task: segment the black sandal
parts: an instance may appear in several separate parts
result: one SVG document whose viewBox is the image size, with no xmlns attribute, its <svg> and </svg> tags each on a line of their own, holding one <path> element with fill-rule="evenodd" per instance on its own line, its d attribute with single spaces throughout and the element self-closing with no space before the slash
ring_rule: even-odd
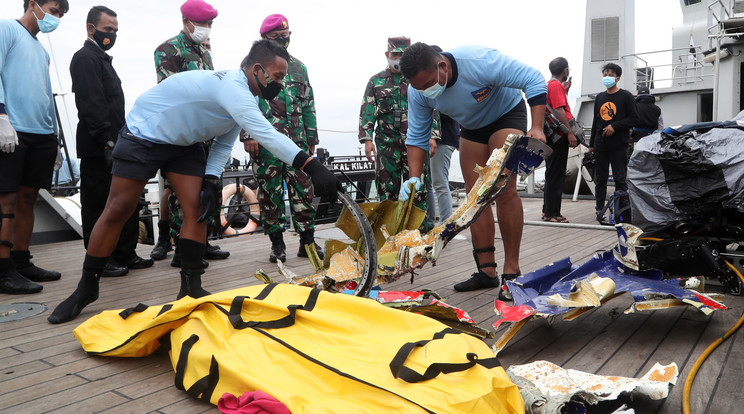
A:
<svg viewBox="0 0 744 414">
<path fill-rule="evenodd" d="M 470 279 L 456 284 L 454 285 L 454 289 L 461 292 L 470 291 L 487 288 L 499 288 L 500 282 L 498 275 L 494 278 L 481 271 L 482 268 L 487 267 L 497 267 L 497 262 L 490 262 L 481 264 L 478 259 L 477 254 L 483 252 L 495 252 L 495 246 L 491 246 L 489 247 L 479 248 L 473 249 L 473 254 L 477 267 L 478 271 L 472 274 Z"/>
</svg>

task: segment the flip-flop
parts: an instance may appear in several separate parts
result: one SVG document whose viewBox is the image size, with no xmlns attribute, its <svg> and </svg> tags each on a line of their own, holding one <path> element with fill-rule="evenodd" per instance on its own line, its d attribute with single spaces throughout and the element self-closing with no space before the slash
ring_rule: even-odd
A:
<svg viewBox="0 0 744 414">
<path fill-rule="evenodd" d="M 544 221 L 554 223 L 569 223 L 568 219 L 564 217 L 560 216 L 555 216 L 557 217 L 546 217 L 542 220 Z"/>
<path fill-rule="evenodd" d="M 564 216 L 556 216 L 554 217 L 560 220 L 566 220 L 568 219 Z M 543 211 L 542 216 L 542 220 L 547 222 L 545 213 Z"/>
</svg>

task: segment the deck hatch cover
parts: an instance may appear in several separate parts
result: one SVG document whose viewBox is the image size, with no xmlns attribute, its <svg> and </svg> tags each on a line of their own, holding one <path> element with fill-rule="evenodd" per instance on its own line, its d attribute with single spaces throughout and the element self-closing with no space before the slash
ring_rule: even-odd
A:
<svg viewBox="0 0 744 414">
<path fill-rule="evenodd" d="M 39 314 L 47 310 L 49 308 L 45 305 L 40 303 L 27 303 L 24 302 L 20 303 L 16 303 L 5 305 L 0 305 L 0 323 L 25 319 Z"/>
</svg>

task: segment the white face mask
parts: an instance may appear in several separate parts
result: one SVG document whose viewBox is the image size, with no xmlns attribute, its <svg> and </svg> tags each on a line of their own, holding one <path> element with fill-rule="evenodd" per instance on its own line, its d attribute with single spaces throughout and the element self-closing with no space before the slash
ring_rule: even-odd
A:
<svg viewBox="0 0 744 414">
<path fill-rule="evenodd" d="M 190 36 L 192 40 L 196 43 L 201 43 L 209 39 L 211 28 L 207 27 L 198 26 L 192 22 L 194 28 L 193 32 L 190 32 Z"/>
<path fill-rule="evenodd" d="M 395 71 L 398 72 L 400 72 L 400 59 L 390 59 L 388 58 L 389 67 Z"/>
</svg>

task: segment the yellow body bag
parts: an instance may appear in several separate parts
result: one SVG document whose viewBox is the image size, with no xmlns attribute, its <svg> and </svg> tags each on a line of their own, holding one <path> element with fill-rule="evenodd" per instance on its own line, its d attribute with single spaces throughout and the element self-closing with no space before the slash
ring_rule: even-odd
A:
<svg viewBox="0 0 744 414">
<path fill-rule="evenodd" d="M 138 357 L 150 355 L 169 335 L 176 386 L 196 398 L 216 403 L 225 392 L 240 396 L 247 391 L 262 390 L 285 404 L 292 413 L 521 413 L 525 411 L 519 390 L 510 380 L 487 344 L 472 336 L 458 332 L 429 317 L 388 308 L 372 300 L 287 284 L 273 284 L 242 288 L 193 299 L 189 297 L 161 306 L 140 306 L 120 311 L 106 311 L 89 319 L 75 329 L 74 334 L 86 352 L 105 356 Z"/>
</svg>

